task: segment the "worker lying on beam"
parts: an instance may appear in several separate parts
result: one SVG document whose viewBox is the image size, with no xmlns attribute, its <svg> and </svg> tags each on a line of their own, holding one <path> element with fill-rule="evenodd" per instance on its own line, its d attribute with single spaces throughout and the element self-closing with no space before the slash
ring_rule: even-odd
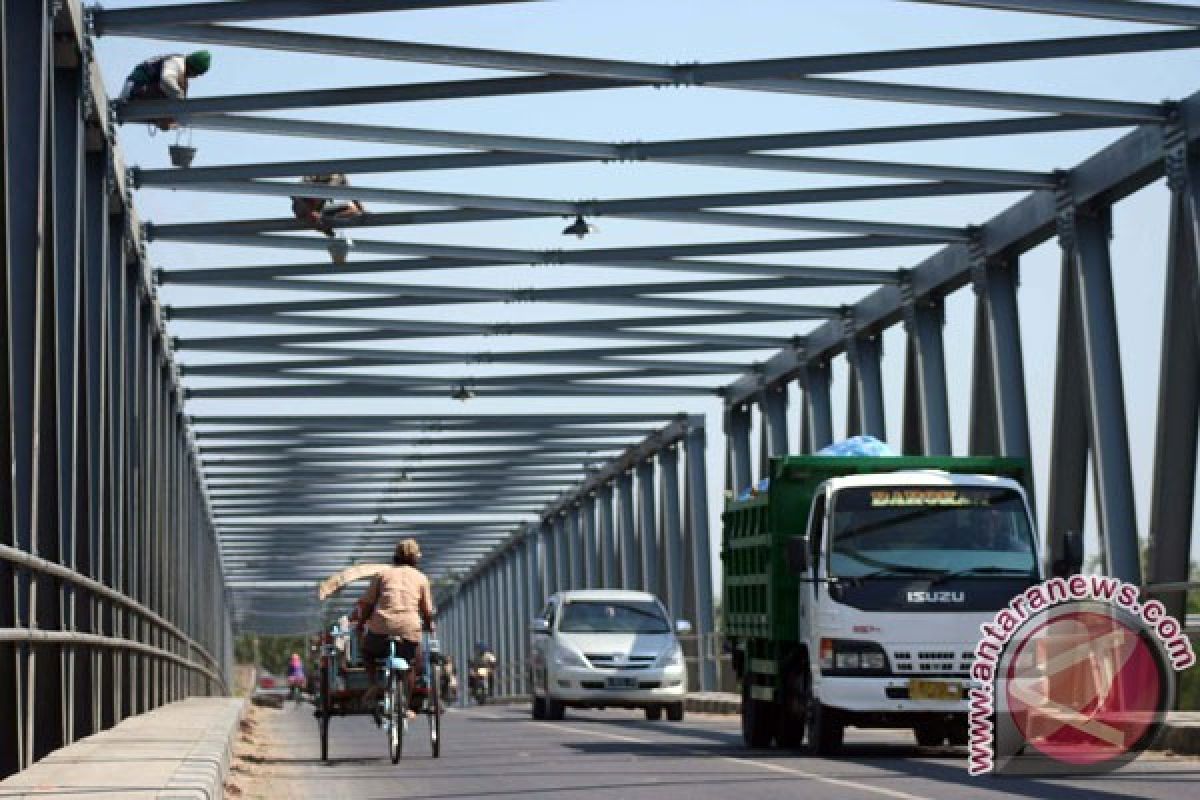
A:
<svg viewBox="0 0 1200 800">
<path fill-rule="evenodd" d="M 211 52 L 202 50 L 187 55 L 177 54 L 160 55 L 146 60 L 135 67 L 127 78 L 119 98 L 123 102 L 151 99 L 164 99 L 181 100 L 186 98 L 190 79 L 204 75 L 211 66 Z M 177 128 L 179 123 L 174 118 L 166 117 L 152 121 L 158 128 L 165 131 Z"/>
<path fill-rule="evenodd" d="M 345 200 L 334 202 L 328 198 L 314 197 L 292 197 L 292 210 L 296 219 L 306 226 L 321 232 L 331 239 L 330 252 L 335 262 L 344 262 L 352 241 L 348 239 L 338 239 L 334 226 L 336 222 L 359 221 L 366 214 L 364 204 L 357 200 Z M 345 175 L 340 173 L 305 176 L 304 183 L 337 187 L 349 186 L 349 182 Z"/>
</svg>

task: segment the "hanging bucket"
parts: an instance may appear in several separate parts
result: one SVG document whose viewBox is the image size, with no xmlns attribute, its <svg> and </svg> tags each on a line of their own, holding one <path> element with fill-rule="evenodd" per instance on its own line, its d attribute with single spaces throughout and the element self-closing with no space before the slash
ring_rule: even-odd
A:
<svg viewBox="0 0 1200 800">
<path fill-rule="evenodd" d="M 347 260 L 350 249 L 350 244 L 346 241 L 340 238 L 330 239 L 328 246 L 328 250 L 335 264 L 344 264 Z"/>
<path fill-rule="evenodd" d="M 175 144 L 168 147 L 170 159 L 173 166 L 181 168 L 188 168 L 192 163 L 198 149 L 194 146 Z"/>
</svg>

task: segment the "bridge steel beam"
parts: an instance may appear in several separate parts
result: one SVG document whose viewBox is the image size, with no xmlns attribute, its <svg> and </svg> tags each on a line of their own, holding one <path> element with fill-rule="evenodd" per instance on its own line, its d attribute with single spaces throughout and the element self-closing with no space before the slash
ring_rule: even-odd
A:
<svg viewBox="0 0 1200 800">
<path fill-rule="evenodd" d="M 12 469 L 0 502 L 4 533 L 0 538 L 0 664 L 0 778 L 21 770 L 52 751 L 169 701 L 228 690 L 231 620 L 221 587 L 224 573 L 189 427 L 180 415 L 181 391 L 152 282 L 138 240 L 140 225 L 130 204 L 122 156 L 114 143 L 103 85 L 84 38 L 82 9 L 77 2 L 0 2 L 0 328 L 4 332 L 0 352 L 0 452 Z"/>
<path fill-rule="evenodd" d="M 1186 614 L 1187 592 L 1178 590 L 1161 592 L 1152 588 L 1157 585 L 1188 582 L 1193 518 L 1196 499 L 1198 420 L 1200 416 L 1200 329 L 1197 320 L 1197 299 L 1200 295 L 1200 166 L 1184 142 L 1168 143 L 1167 163 L 1168 183 L 1172 193 L 1164 309 L 1156 439 L 1149 528 L 1150 548 L 1146 581 L 1163 602 L 1169 614 L 1182 621 Z"/>
</svg>

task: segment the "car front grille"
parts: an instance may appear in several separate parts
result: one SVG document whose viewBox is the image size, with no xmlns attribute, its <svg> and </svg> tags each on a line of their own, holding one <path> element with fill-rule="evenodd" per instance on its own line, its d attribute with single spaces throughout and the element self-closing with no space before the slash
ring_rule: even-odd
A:
<svg viewBox="0 0 1200 800">
<path fill-rule="evenodd" d="M 593 667 L 606 669 L 633 670 L 647 669 L 653 666 L 657 658 L 656 656 L 638 655 L 605 654 L 595 653 L 585 653 L 585 658 Z"/>
</svg>

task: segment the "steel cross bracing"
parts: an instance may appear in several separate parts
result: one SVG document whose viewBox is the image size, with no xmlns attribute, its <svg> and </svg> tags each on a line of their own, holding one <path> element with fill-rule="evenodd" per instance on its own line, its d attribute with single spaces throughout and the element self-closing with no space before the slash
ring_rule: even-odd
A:
<svg viewBox="0 0 1200 800">
<path fill-rule="evenodd" d="M 252 49 L 261 64 L 403 65 L 416 80 L 309 89 L 302 76 L 287 84 L 268 65 L 249 93 L 224 93 L 218 65 L 185 100 L 119 104 L 113 113 L 127 124 L 172 115 L 193 129 L 202 155 L 189 170 L 141 164 L 126 176 L 150 204 L 171 190 L 202 203 L 222 197 L 227 214 L 155 214 L 143 227 L 170 322 L 238 625 L 251 631 L 309 630 L 320 612 L 306 593 L 317 579 L 358 560 L 385 559 L 398 536 L 417 534 L 440 592 L 456 655 L 480 637 L 503 643 L 506 688 L 525 690 L 523 626 L 546 593 L 571 586 L 643 586 L 697 625 L 695 685 L 715 685 L 702 419 L 646 410 L 655 401 L 694 412 L 723 404 L 729 491 L 752 484 L 772 454 L 817 448 L 835 437 L 833 405 L 846 398 L 846 433 L 887 433 L 883 331 L 899 325 L 904 333 L 903 429 L 892 440 L 906 452 L 1032 454 L 1016 292 L 1020 256 L 1052 237 L 1064 245 L 1060 359 L 1046 521 L 1051 548 L 1084 523 L 1086 468 L 1093 463 L 1103 556 L 1110 572 L 1140 580 L 1129 450 L 1106 239 L 1108 207 L 1169 174 L 1174 201 L 1149 582 L 1186 581 L 1196 434 L 1194 197 L 1190 156 L 1198 99 L 1163 103 L 1157 86 L 1123 99 L 1046 91 L 1042 85 L 964 88 L 954 68 L 1037 61 L 1055 70 L 1088 72 L 1082 57 L 1168 53 L 1200 45 L 1200 11 L 1193 6 L 1121 0 L 917 3 L 975 8 L 978 22 L 1020 13 L 1133 23 L 1070 35 L 813 55 L 671 64 L 571 55 L 571 40 L 548 53 L 406 40 L 405 11 L 451 15 L 518 13 L 527 3 L 243 1 L 95 9 L 90 22 L 96 35 L 138 39 L 148 54 L 163 46 L 213 45 L 222 59 Z M 790 130 L 756 130 L 753 115 L 736 135 L 658 134 L 639 140 L 545 134 L 526 109 L 555 109 L 579 94 L 607 110 L 652 88 L 704 93 L 718 117 L 725 97 L 747 98 L 763 108 L 820 108 Z M 969 285 L 976 295 L 969 442 L 953 442 L 942 314 L 948 296 Z M 346 265 L 326 261 L 327 242 L 291 217 L 286 198 L 307 193 L 369 204 L 367 216 L 331 224 L 356 242 Z M 502 128 L 402 124 L 430 101 L 474 101 L 519 108 Z M 294 19 L 386 10 L 373 39 Z M 654 192 L 593 190 L 613 170 L 662 182 Z M 564 246 L 557 230 L 574 217 L 602 223 L 580 246 Z M 1048 140 L 1090 143 L 1050 166 L 1036 149 Z M 974 144 L 979 159 L 898 157 L 925 142 L 950 155 Z M 349 174 L 351 187 L 303 188 L 304 175 Z M 865 100 L 880 114 L 844 125 L 830 109 L 861 109 Z M 789 402 L 800 400 L 799 441 L 789 437 Z M 830 380 L 845 364 L 849 388 L 835 397 Z M 1162 595 L 1178 608 L 1183 592 Z"/>
</svg>

